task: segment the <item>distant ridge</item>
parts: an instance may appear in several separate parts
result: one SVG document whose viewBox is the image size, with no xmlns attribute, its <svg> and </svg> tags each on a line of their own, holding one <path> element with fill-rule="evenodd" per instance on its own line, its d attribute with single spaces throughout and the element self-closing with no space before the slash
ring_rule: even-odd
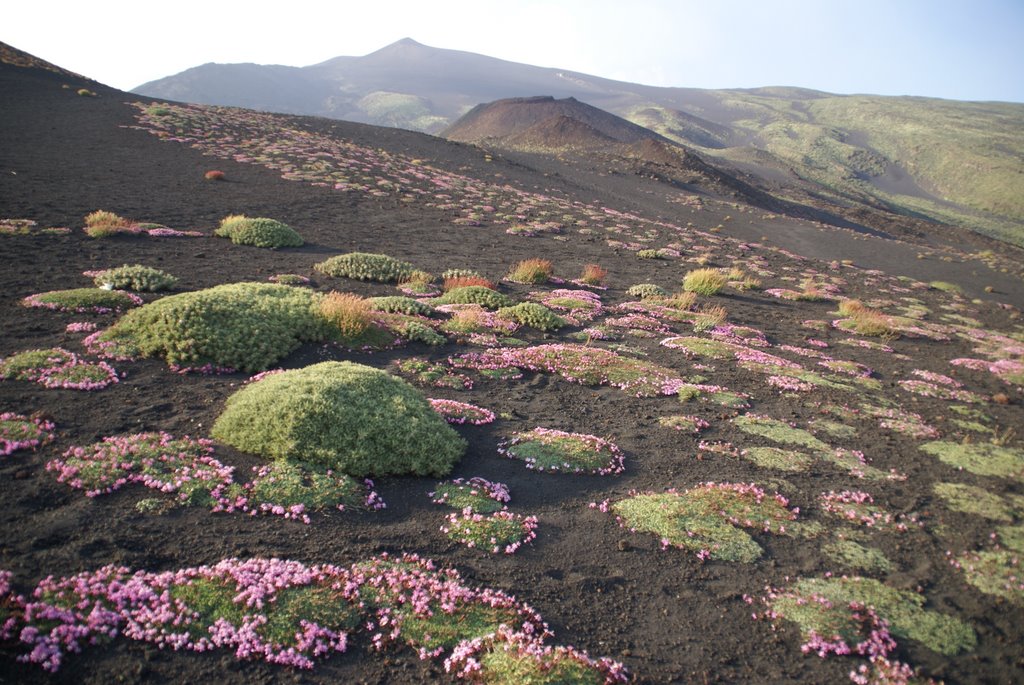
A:
<svg viewBox="0 0 1024 685">
<path fill-rule="evenodd" d="M 888 213 L 895 219 L 928 220 L 959 225 L 1024 246 L 1024 104 L 974 103 L 925 98 L 841 95 L 787 86 L 715 90 L 657 87 L 612 80 L 563 69 L 536 67 L 463 51 L 434 48 L 406 38 L 361 57 L 341 56 L 307 67 L 207 64 L 138 87 L 134 92 L 156 98 L 319 116 L 448 135 L 456 121 L 481 103 L 546 94 L 558 102 L 570 98 L 611 113 L 700 153 L 708 163 L 743 170 L 767 188 L 785 184 L 785 197 L 855 214 L 864 210 Z M 560 138 L 596 144 L 600 138 L 577 124 L 535 121 L 506 135 L 505 144 L 534 149 L 555 148 Z M 603 134 L 619 139 L 586 118 L 569 116 Z"/>
<path fill-rule="evenodd" d="M 503 99 L 477 106 L 440 134 L 450 140 L 465 142 L 492 141 L 513 147 L 536 146 L 554 149 L 565 147 L 591 147 L 616 143 L 633 143 L 648 139 L 668 141 L 661 135 L 607 112 L 572 98 L 556 99 L 552 96 Z"/>
</svg>

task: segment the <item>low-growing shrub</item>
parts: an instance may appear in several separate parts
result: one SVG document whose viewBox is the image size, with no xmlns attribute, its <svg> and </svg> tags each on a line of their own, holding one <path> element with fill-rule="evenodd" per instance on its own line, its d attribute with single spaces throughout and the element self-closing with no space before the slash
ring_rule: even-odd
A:
<svg viewBox="0 0 1024 685">
<path fill-rule="evenodd" d="M 383 254 L 354 252 L 335 256 L 314 265 L 314 269 L 330 276 L 348 278 L 366 281 L 374 281 L 387 283 L 404 281 L 413 275 L 414 267 L 410 264 Z"/>
<path fill-rule="evenodd" d="M 428 317 L 436 314 L 436 309 L 432 306 L 424 302 L 410 297 L 400 296 L 387 296 L 383 297 L 374 297 L 368 299 L 369 306 L 374 310 L 391 313 L 398 313 L 412 315 L 424 316 Z"/>
<path fill-rule="evenodd" d="M 497 313 L 498 317 L 512 320 L 520 324 L 542 331 L 557 330 L 566 324 L 565 320 L 543 305 L 532 302 L 523 302 L 512 306 L 499 309 Z"/>
<path fill-rule="evenodd" d="M 487 278 L 480 276 L 458 276 L 454 277 L 448 277 L 444 278 L 442 289 L 446 292 L 453 289 L 470 286 L 478 286 L 496 290 L 496 285 Z"/>
<path fill-rule="evenodd" d="M 94 276 L 94 282 L 97 287 L 105 289 L 126 290 L 155 292 L 173 288 L 178 282 L 177 278 L 161 270 L 141 265 L 124 265 L 120 267 L 104 270 Z"/>
<path fill-rule="evenodd" d="M 434 279 L 433 275 L 427 272 L 419 270 L 415 270 L 408 276 L 400 279 L 398 283 L 399 290 L 408 295 L 430 297 L 440 294 L 441 290 L 433 283 Z"/>
<path fill-rule="evenodd" d="M 354 294 L 331 291 L 318 302 L 317 313 L 339 332 L 342 340 L 349 341 L 355 340 L 366 333 L 373 324 L 370 304 L 366 299 Z"/>
<path fill-rule="evenodd" d="M 579 281 L 584 284 L 594 286 L 601 286 L 608 274 L 607 270 L 597 264 L 586 264 L 580 277 Z"/>
<path fill-rule="evenodd" d="M 98 210 L 91 213 L 85 217 L 85 233 L 91 237 L 96 238 L 107 237 L 128 231 L 132 225 L 131 221 L 112 212 L 102 210 Z"/>
<path fill-rule="evenodd" d="M 79 288 L 34 294 L 23 299 L 22 303 L 27 306 L 51 309 L 58 311 L 81 313 L 106 313 L 123 311 L 142 304 L 142 299 L 133 294 L 120 291 L 114 291 L 97 288 Z"/>
<path fill-rule="evenodd" d="M 692 292 L 702 295 L 708 296 L 716 294 L 724 288 L 728 283 L 728 275 L 717 269 L 699 269 L 690 272 L 685 275 L 683 282 L 683 289 L 687 292 Z"/>
<path fill-rule="evenodd" d="M 511 282 L 526 284 L 538 284 L 545 283 L 550 279 L 553 274 L 553 264 L 548 260 L 535 258 L 520 261 L 520 262 L 513 266 L 506 277 Z"/>
<path fill-rule="evenodd" d="M 627 289 L 627 295 L 631 297 L 635 297 L 642 300 L 651 299 L 660 299 L 668 297 L 669 292 L 660 286 L 650 283 L 643 283 L 634 285 Z"/>
<path fill-rule="evenodd" d="M 129 356 L 162 356 L 170 365 L 199 366 L 209 364 L 252 372 L 264 370 L 306 341 L 321 341 L 330 337 L 329 324 L 314 313 L 320 296 L 305 288 L 259 283 L 234 283 L 198 291 L 168 296 L 130 312 L 96 338 L 97 347 L 111 345 Z"/>
<path fill-rule="evenodd" d="M 279 221 L 273 219 L 262 217 L 251 218 L 244 215 L 230 215 L 221 221 L 220 225 L 215 231 L 215 235 L 228 238 L 235 244 L 267 248 L 294 247 L 302 246 L 304 242 L 300 235 L 287 225 Z"/>
<path fill-rule="evenodd" d="M 488 309 L 495 310 L 513 305 L 513 300 L 507 296 L 492 289 L 480 286 L 467 286 L 450 290 L 434 301 L 439 304 L 477 304 Z"/>
<path fill-rule="evenodd" d="M 349 362 L 324 362 L 303 368 L 269 375 L 243 388 L 230 397 L 212 429 L 212 436 L 243 451 L 279 460 L 317 463 L 354 476 L 376 476 L 409 474 L 439 476 L 447 474 L 465 451 L 466 443 L 434 410 L 426 399 L 406 382 L 380 370 Z"/>
</svg>

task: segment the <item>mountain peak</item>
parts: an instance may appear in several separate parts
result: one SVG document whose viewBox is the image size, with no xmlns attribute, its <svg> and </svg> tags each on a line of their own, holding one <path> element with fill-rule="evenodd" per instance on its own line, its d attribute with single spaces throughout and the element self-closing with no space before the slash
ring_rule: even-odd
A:
<svg viewBox="0 0 1024 685">
<path fill-rule="evenodd" d="M 397 41 L 366 55 L 368 57 L 385 55 L 406 54 L 412 51 L 430 50 L 431 48 L 409 37 L 405 37 Z"/>
</svg>

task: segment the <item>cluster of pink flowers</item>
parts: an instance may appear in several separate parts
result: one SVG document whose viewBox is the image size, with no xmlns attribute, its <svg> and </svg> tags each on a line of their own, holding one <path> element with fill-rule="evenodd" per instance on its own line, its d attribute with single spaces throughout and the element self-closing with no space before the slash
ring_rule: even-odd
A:
<svg viewBox="0 0 1024 685">
<path fill-rule="evenodd" d="M 750 327 L 725 323 L 714 327 L 709 333 L 712 338 L 718 340 L 739 346 L 750 346 L 760 348 L 769 347 L 770 345 L 763 332 L 758 329 Z"/>
<path fill-rule="evenodd" d="M 530 297 L 558 313 L 572 325 L 581 325 L 593 319 L 603 312 L 603 305 L 599 295 L 588 290 L 564 289 L 556 289 L 549 292 L 539 292 L 531 293 Z"/>
<path fill-rule="evenodd" d="M 850 376 L 867 378 L 872 376 L 874 372 L 871 368 L 856 362 L 845 360 L 826 359 L 818 362 L 818 364 L 827 368 L 831 371 L 845 374 Z"/>
<path fill-rule="evenodd" d="M 1024 377 L 1024 360 L 1016 359 L 1003 359 L 992 362 L 980 359 L 964 358 L 958 358 L 950 361 L 951 365 L 970 369 L 987 371 L 1008 383 L 1021 384 Z"/>
<path fill-rule="evenodd" d="M 141 231 L 153 237 L 203 237 L 205 234 L 199 231 L 189 230 L 185 231 L 174 229 L 167 227 L 161 226 L 159 227 L 149 228 Z"/>
<path fill-rule="evenodd" d="M 105 314 L 122 311 L 127 308 L 142 305 L 144 300 L 134 293 L 119 291 L 126 302 L 123 306 L 94 306 L 70 307 L 55 301 L 47 301 L 40 299 L 57 291 L 38 293 L 23 298 L 22 303 L 26 306 L 36 308 L 44 308 L 64 312 Z"/>
<path fill-rule="evenodd" d="M 911 374 L 930 383 L 942 385 L 953 388 L 962 388 L 963 384 L 955 379 L 945 375 L 930 371 L 919 369 L 912 369 Z"/>
<path fill-rule="evenodd" d="M 688 432 L 695 435 L 710 427 L 710 423 L 701 417 L 695 416 L 674 415 L 659 418 L 659 424 L 665 427 L 680 431 L 686 430 Z"/>
<path fill-rule="evenodd" d="M 0 413 L 0 456 L 5 456 L 22 449 L 33 449 L 51 442 L 54 438 L 55 425 L 50 421 L 36 417 L 29 417 L 10 412 Z M 4 592 L 0 592 L 1 597 Z"/>
<path fill-rule="evenodd" d="M 307 506 L 301 502 L 261 501 L 254 495 L 262 481 L 275 479 L 274 464 L 255 468 L 255 480 L 237 486 L 233 480 L 234 468 L 215 460 L 212 441 L 185 436 L 180 438 L 161 432 L 108 437 L 88 447 L 71 446 L 62 456 L 47 463 L 46 469 L 57 473 L 57 480 L 94 497 L 111 493 L 128 484 L 135 483 L 176 497 L 182 503 L 208 504 L 213 512 L 247 512 L 251 515 L 265 513 L 310 523 Z M 364 507 L 371 510 L 384 509 L 386 505 L 374 488 L 373 481 L 366 479 L 361 488 L 348 476 L 328 471 L 321 479 L 331 504 L 343 510 L 345 495 L 354 488 L 361 492 L 365 487 Z"/>
<path fill-rule="evenodd" d="M 819 501 L 823 510 L 834 514 L 848 521 L 869 527 L 882 528 L 893 524 L 893 516 L 874 504 L 874 499 L 869 493 L 858 491 L 851 491 L 847 490 L 840 492 L 830 491 L 819 496 Z M 906 530 L 907 526 L 903 523 L 897 523 L 893 526 L 898 530 Z"/>
<path fill-rule="evenodd" d="M 802 370 L 803 367 L 799 364 L 768 353 L 763 351 L 740 346 L 736 346 L 734 350 L 735 358 L 744 366 L 749 365 L 764 366 L 795 370 Z"/>
<path fill-rule="evenodd" d="M 865 410 L 879 421 L 879 426 L 884 429 L 893 431 L 919 440 L 924 439 L 934 439 L 940 436 L 939 430 L 925 423 L 922 417 L 918 414 L 895 408 L 883 408 L 865 407 Z"/>
<path fill-rule="evenodd" d="M 797 354 L 801 356 L 822 359 L 830 359 L 830 357 L 824 353 L 816 349 L 802 347 L 785 344 L 778 346 L 778 349 Z"/>
<path fill-rule="evenodd" d="M 716 454 L 721 454 L 730 457 L 738 458 L 740 454 L 739 449 L 735 447 L 732 443 L 725 441 L 707 441 L 701 440 L 698 445 L 698 450 L 709 452 Z"/>
<path fill-rule="evenodd" d="M 35 382 L 49 389 L 98 390 L 120 381 L 115 369 L 106 362 L 90 362 L 83 359 L 78 355 L 61 348 L 53 348 L 46 360 L 47 366 L 41 366 L 19 372 L 16 377 L 20 380 L 25 380 Z M 1 372 L 0 378 L 6 377 Z"/>
<path fill-rule="evenodd" d="M 908 379 L 896 382 L 904 390 L 925 397 L 968 403 L 981 403 L 985 400 L 979 395 L 971 391 L 943 384 L 938 384 L 927 381 Z"/>
<path fill-rule="evenodd" d="M 65 330 L 70 333 L 89 333 L 95 331 L 98 325 L 93 322 L 73 322 L 66 325 Z"/>
<path fill-rule="evenodd" d="M 644 361 L 619 355 L 607 349 L 573 344 L 546 344 L 523 348 L 493 348 L 480 353 L 469 353 L 450 360 L 455 366 L 477 369 L 502 369 L 521 367 L 533 371 L 556 374 L 568 381 L 585 385 L 609 385 L 623 389 L 639 397 L 676 394 L 686 382 L 674 372 Z"/>
<path fill-rule="evenodd" d="M 439 529 L 453 540 L 472 548 L 488 549 L 493 553 L 513 554 L 523 545 L 536 538 L 537 518 L 533 516 L 526 517 L 506 510 L 501 510 L 485 515 L 477 513 L 470 507 L 466 507 L 462 512 L 447 514 L 446 523 Z"/>
<path fill-rule="evenodd" d="M 444 399 L 429 399 L 432 408 L 449 423 L 456 424 L 463 424 L 482 425 L 491 423 L 496 419 L 496 415 L 490 410 L 468 403 Z"/>
<path fill-rule="evenodd" d="M 347 568 L 327 564 L 314 566 L 279 559 L 224 560 L 214 565 L 156 573 L 112 566 L 64 578 L 49 577 L 40 582 L 28 601 L 10 594 L 10 573 L 0 572 L 0 599 L 13 609 L 3 628 L 6 636 L 14 636 L 30 650 L 19 658 L 55 673 L 68 652 L 79 652 L 83 647 L 123 636 L 176 650 L 206 651 L 218 648 L 232 649 L 238 659 L 260 659 L 297 668 L 313 668 L 315 658 L 346 651 L 348 643 L 347 617 L 356 614 L 378 650 L 402 639 L 425 659 L 440 657 L 447 649 L 428 634 L 404 631 L 406 621 L 460 620 L 461 613 L 482 606 L 503 615 L 502 625 L 527 652 L 546 655 L 563 654 L 543 647 L 551 633 L 537 612 L 508 594 L 487 588 L 475 589 L 466 585 L 455 570 L 437 571 L 431 562 L 410 554 L 394 559 L 385 554 Z M 308 590 L 311 603 L 324 604 L 308 616 L 283 616 L 277 613 L 277 600 L 281 593 Z M 272 620 L 288 620 L 294 631 L 281 641 L 270 638 L 263 629 Z M 189 597 L 203 589 L 222 594 L 201 611 Z M 462 641 L 453 647 L 451 655 L 472 655 L 473 648 Z M 603 671 L 620 672 L 622 667 L 603 660 L 593 663 Z M 220 609 L 217 602 L 231 604 Z"/>
<path fill-rule="evenodd" d="M 611 475 L 621 473 L 624 469 L 624 454 L 613 442 L 593 435 L 536 427 L 530 431 L 517 434 L 498 445 L 498 453 L 509 458 L 522 460 L 529 469 L 540 471 Z M 540 445 L 541 451 L 552 454 L 550 458 L 539 458 L 533 454 L 533 447 Z"/>
<path fill-rule="evenodd" d="M 87 496 L 94 497 L 116 491 L 128 483 L 138 483 L 163 492 L 179 492 L 184 484 L 189 484 L 189 491 L 178 494 L 185 500 L 200 482 L 211 492 L 219 487 L 226 488 L 231 482 L 233 469 L 213 459 L 213 441 L 185 436 L 179 439 L 162 432 L 107 437 L 89 447 L 72 446 L 62 456 L 47 463 L 45 469 L 58 473 L 57 481 L 84 491 Z"/>
<path fill-rule="evenodd" d="M 507 486 L 502 483 L 490 481 L 481 477 L 473 477 L 467 480 L 458 478 L 439 484 L 439 490 L 446 486 L 467 490 L 469 495 L 480 495 L 501 503 L 510 502 L 510 494 Z M 447 505 L 450 493 L 435 491 L 428 493 L 434 503 Z"/>
<path fill-rule="evenodd" d="M 808 382 L 790 376 L 772 375 L 767 377 L 766 382 L 770 385 L 786 392 L 806 392 L 814 390 L 816 386 L 812 383 Z"/>
<path fill-rule="evenodd" d="M 220 366 L 212 363 L 207 363 L 200 366 L 182 366 L 175 364 L 169 365 L 169 369 L 173 372 L 180 375 L 194 374 L 203 375 L 224 375 L 234 373 L 238 370 L 236 368 Z"/>
<path fill-rule="evenodd" d="M 555 669 L 560 663 L 575 662 L 578 666 L 590 671 L 606 685 L 628 682 L 628 673 L 622 664 L 607 658 L 592 659 L 586 653 L 569 646 L 550 646 L 501 624 L 495 633 L 465 641 L 458 645 L 444 662 L 445 671 L 461 679 L 477 682 L 486 682 L 490 680 L 485 670 L 482 658 L 487 652 L 500 651 L 507 656 L 512 655 L 518 661 L 533 662 L 538 672 L 548 672 Z"/>
</svg>

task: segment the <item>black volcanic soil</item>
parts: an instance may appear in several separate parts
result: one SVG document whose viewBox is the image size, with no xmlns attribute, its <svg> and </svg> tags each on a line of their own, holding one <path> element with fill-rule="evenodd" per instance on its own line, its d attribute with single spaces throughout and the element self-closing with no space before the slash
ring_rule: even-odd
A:
<svg viewBox="0 0 1024 685">
<path fill-rule="evenodd" d="M 57 422 L 59 438 L 48 447 L 0 458 L 1 568 L 12 571 L 17 590 L 28 593 L 46 575 L 64 576 L 112 564 L 157 571 L 257 556 L 346 565 L 382 552 L 414 552 L 459 570 L 470 584 L 505 589 L 538 610 L 555 631 L 555 641 L 623 661 L 639 682 L 842 683 L 856 661 L 802 655 L 793 626 L 776 631 L 752 619 L 743 594 L 758 596 L 765 586 L 835 570 L 812 546 L 794 538 L 758 536 L 766 555 L 753 565 L 701 561 L 679 550 L 662 551 L 653 537 L 630 533 L 587 504 L 636 490 L 683 489 L 704 481 L 769 482 L 812 514 L 815 493 L 863 485 L 834 468 L 785 478 L 736 459 L 698 457 L 695 438 L 658 427 L 657 416 L 683 411 L 675 398 L 634 399 L 616 389 L 575 386 L 552 376 L 529 374 L 520 382 L 481 381 L 469 392 L 423 391 L 487 406 L 507 416 L 490 426 L 459 428 L 471 446 L 453 476 L 482 476 L 509 484 L 515 510 L 539 517 L 538 539 L 512 556 L 492 556 L 451 543 L 437 530 L 445 512 L 426 498 L 436 480 L 395 477 L 378 482 L 387 510 L 317 514 L 309 526 L 275 517 L 232 516 L 185 508 L 158 515 L 136 513 L 134 503 L 148 494 L 132 487 L 94 500 L 57 482 L 43 465 L 72 445 L 87 445 L 107 435 L 152 430 L 203 436 L 245 375 L 180 376 L 155 359 L 116 365 L 127 374 L 121 383 L 96 393 L 49 390 L 24 382 L 0 381 L 0 411 L 43 412 Z M 182 291 L 288 272 L 312 275 L 318 288 L 393 295 L 394 288 L 317 277 L 311 266 L 332 254 L 357 250 L 385 252 L 437 273 L 447 268 L 473 268 L 497 280 L 518 260 L 543 256 L 569 279 L 591 262 L 609 269 L 606 303 L 626 302 L 625 288 L 644 281 L 675 288 L 690 264 L 640 259 L 594 235 L 529 239 L 506 234 L 502 227 L 452 227 L 452 212 L 283 180 L 277 170 L 211 157 L 136 129 L 128 95 L 58 74 L 0 64 L 0 216 L 73 228 L 68 236 L 0 236 L 0 356 L 56 344 L 82 351 L 64 325 L 87 317 L 107 326 L 114 318 L 51 313 L 18 305 L 30 293 L 90 285 L 82 271 L 131 263 L 152 265 L 179 276 Z M 815 258 L 840 259 L 918 279 L 954 281 L 987 302 L 976 313 L 986 325 L 1008 328 L 1012 311 L 996 309 L 991 301 L 1024 305 L 1019 280 L 974 261 L 940 259 L 950 251 L 939 241 L 923 260 L 920 247 L 715 203 L 699 213 L 665 200 L 679 190 L 639 175 L 531 156 L 486 158 L 479 149 L 413 133 L 323 120 L 305 120 L 302 126 L 494 182 L 674 220 L 745 240 L 760 240 Z M 349 651 L 300 672 L 255 661 L 238 662 L 230 652 L 174 653 L 122 638 L 68 657 L 55 675 L 15 661 L 16 645 L 2 646 L 0 683 L 323 683 L 334 682 L 413 683 L 446 678 L 438 662 L 421 662 L 410 649 L 373 653 L 365 636 L 356 636 Z M 903 641 L 896 656 L 949 683 L 1007 683 L 1023 681 L 1021 610 L 978 593 L 950 569 L 943 556 L 946 544 L 963 549 L 983 543 L 985 525 L 936 510 L 926 522 L 965 526 L 942 541 L 923 534 L 884 537 L 877 543 L 896 566 L 887 583 L 926 590 L 930 608 L 956 614 L 978 630 L 980 646 L 971 654 L 945 659 L 910 641 Z M 499 438 L 539 425 L 612 437 L 627 455 L 627 471 L 617 478 L 537 474 L 494 452 Z M 227 213 L 272 216 L 294 226 L 308 241 L 303 248 L 274 251 L 235 246 L 222 239 L 87 238 L 81 231 L 82 216 L 96 209 L 209 234 Z M 897 468 L 911 475 L 906 483 L 871 485 L 877 499 L 898 513 L 935 508 L 929 485 L 957 476 L 902 437 L 864 429 L 853 444 L 883 469 Z M 759 327 L 772 340 L 800 340 L 800 320 L 830 318 L 828 303 L 790 303 L 753 293 L 716 298 L 735 323 Z M 816 416 L 815 408 L 781 396 L 745 371 L 722 364 L 710 381 L 752 393 L 755 412 L 800 421 Z M 284 367 L 300 367 L 328 357 L 381 366 L 411 353 L 440 359 L 467 349 L 452 342 L 439 350 L 419 346 L 373 355 L 305 347 L 283 360 Z M 975 376 L 971 388 L 986 394 L 1009 393 L 1010 405 L 985 405 L 999 426 L 1020 426 L 1020 392 L 988 376 Z M 939 346 L 928 340 L 899 340 L 893 346 L 926 369 Z M 880 354 L 864 355 L 888 389 L 910 368 Z M 726 422 L 730 412 L 716 411 L 706 439 L 743 441 Z M 648 339 L 625 340 L 669 367 L 680 359 Z M 947 412 L 941 401 L 913 398 L 913 409 L 931 419 Z M 218 459 L 246 469 L 254 458 L 218 445 Z M 814 402 L 855 403 L 855 398 L 816 390 Z M 967 344 L 953 341 L 940 354 L 969 357 Z M 780 273 L 793 262 L 772 251 L 767 264 Z M 226 172 L 225 182 L 206 182 L 202 174 L 212 167 Z M 921 290 L 918 296 L 938 308 L 944 294 Z M 531 288 L 503 283 L 504 291 L 522 298 Z M 1020 494 L 1020 484 L 997 482 L 993 490 Z M 81 85 L 96 90 L 97 97 L 75 95 Z M 730 266 L 723 253 L 712 265 Z"/>
</svg>

